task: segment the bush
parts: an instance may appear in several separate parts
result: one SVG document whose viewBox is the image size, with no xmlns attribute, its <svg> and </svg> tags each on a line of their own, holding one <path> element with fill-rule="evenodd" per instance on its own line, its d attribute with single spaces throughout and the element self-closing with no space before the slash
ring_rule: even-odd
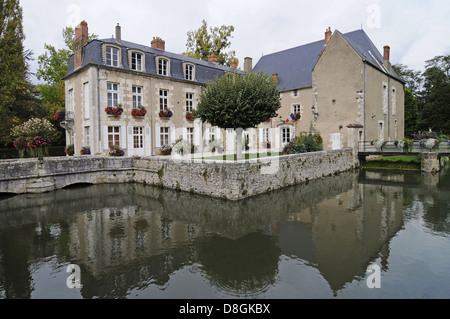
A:
<svg viewBox="0 0 450 319">
<path fill-rule="evenodd" d="M 288 144 L 283 148 L 283 154 L 293 154 L 311 152 L 323 151 L 323 140 L 320 134 L 316 134 L 308 133 L 309 134 L 302 133 L 301 135 L 296 137 Z"/>
</svg>

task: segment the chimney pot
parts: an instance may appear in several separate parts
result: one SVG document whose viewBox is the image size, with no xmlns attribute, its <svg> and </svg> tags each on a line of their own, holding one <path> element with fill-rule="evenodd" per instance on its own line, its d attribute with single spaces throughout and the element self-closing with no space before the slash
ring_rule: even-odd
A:
<svg viewBox="0 0 450 319">
<path fill-rule="evenodd" d="M 151 47 L 154 48 L 162 50 L 165 50 L 165 41 L 159 37 L 153 37 L 153 40 L 151 42 Z"/>
<path fill-rule="evenodd" d="M 385 47 L 384 45 L 384 61 L 390 61 L 390 47 L 386 45 Z"/>
<path fill-rule="evenodd" d="M 245 57 L 244 62 L 244 71 L 248 73 L 252 72 L 253 67 L 252 66 L 252 58 L 250 57 Z"/>
<path fill-rule="evenodd" d="M 120 45 L 121 41 L 121 28 L 118 22 L 117 24 L 115 32 L 116 30 L 116 40 Z"/>
<path fill-rule="evenodd" d="M 219 62 L 218 61 L 218 58 L 213 52 L 208 58 L 208 62 L 215 63 Z"/>
<path fill-rule="evenodd" d="M 332 34 L 331 27 L 330 27 L 326 30 L 325 35 L 325 44 L 326 46 L 331 38 Z"/>
</svg>

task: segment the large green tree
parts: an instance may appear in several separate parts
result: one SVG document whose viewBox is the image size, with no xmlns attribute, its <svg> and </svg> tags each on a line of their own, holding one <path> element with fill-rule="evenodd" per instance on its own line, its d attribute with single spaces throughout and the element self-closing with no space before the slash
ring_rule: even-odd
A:
<svg viewBox="0 0 450 319">
<path fill-rule="evenodd" d="M 417 128 L 419 117 L 419 113 L 417 103 L 415 98 L 411 91 L 407 87 L 405 90 L 405 101 L 404 124 L 404 131 L 405 137 L 412 138 L 414 133 L 417 132 Z"/>
<path fill-rule="evenodd" d="M 277 84 L 270 75 L 261 72 L 257 73 L 241 73 L 237 72 L 229 72 L 211 82 L 203 91 L 200 97 L 197 111 L 202 121 L 224 129 L 234 129 L 237 134 L 237 158 L 242 159 L 242 130 L 255 127 L 266 120 L 277 116 L 277 112 L 281 105 L 277 88 Z"/>
<path fill-rule="evenodd" d="M 234 60 L 238 64 L 235 51 L 233 50 L 226 52 L 226 51 L 231 45 L 232 32 L 234 32 L 234 26 L 229 26 L 223 25 L 220 27 L 208 27 L 206 20 L 202 20 L 202 24 L 201 27 L 194 31 L 189 31 L 187 34 L 187 44 L 186 42 L 187 51 L 183 53 L 183 55 L 207 61 L 211 54 L 215 54 L 218 58 L 218 64 L 223 65 L 230 66 Z"/>
<path fill-rule="evenodd" d="M 420 130 L 430 130 L 446 134 L 450 134 L 450 55 L 438 56 L 427 61 L 425 71 L 423 74 L 424 80 L 423 90 L 422 94 L 423 98 L 424 106 L 421 112 L 418 128 Z"/>
<path fill-rule="evenodd" d="M 31 85 L 29 79 L 29 68 L 28 61 L 32 59 L 32 52 L 29 50 L 24 50 L 23 42 L 25 38 L 22 23 L 22 9 L 18 0 L 2 0 L 0 3 L 0 143 L 3 147 L 11 142 L 10 131 L 13 126 L 22 122 L 34 113 L 36 105 Z"/>
</svg>

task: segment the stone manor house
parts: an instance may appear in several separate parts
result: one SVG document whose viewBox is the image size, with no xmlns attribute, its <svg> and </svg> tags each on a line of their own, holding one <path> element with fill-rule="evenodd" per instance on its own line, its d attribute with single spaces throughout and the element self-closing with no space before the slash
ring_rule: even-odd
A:
<svg viewBox="0 0 450 319">
<path fill-rule="evenodd" d="M 121 27 L 117 24 L 114 38 L 88 41 L 88 25 L 84 20 L 75 30 L 76 43 L 75 52 L 70 60 L 68 72 L 65 77 L 66 103 L 66 116 L 62 126 L 66 128 L 66 142 L 75 146 L 75 154 L 79 154 L 82 147 L 89 146 L 92 154 L 107 155 L 110 145 L 121 146 L 127 156 L 147 156 L 160 155 L 161 146 L 174 144 L 177 140 L 182 139 L 195 146 L 196 151 L 211 152 L 211 141 L 221 142 L 225 152 L 235 152 L 234 130 L 223 130 L 189 117 L 189 112 L 195 109 L 203 87 L 211 80 L 228 72 L 267 72 L 277 80 L 282 106 L 278 112 L 278 117 L 244 132 L 249 148 L 257 151 L 279 150 L 297 134 L 312 130 L 323 136 L 325 149 L 337 149 L 357 146 L 358 141 L 370 141 L 376 139 L 392 140 L 404 137 L 404 83 L 392 69 L 389 59 L 391 49 L 386 45 L 382 55 L 362 29 L 343 34 L 336 30 L 333 34 L 330 27 L 326 30 L 324 39 L 311 43 L 264 56 L 253 67 L 252 57 L 245 58 L 243 71 L 237 69 L 235 64 L 229 67 L 219 65 L 215 56 L 210 56 L 208 62 L 165 51 L 165 40 L 155 36 L 149 46 L 132 43 L 121 39 Z M 115 117 L 104 110 L 108 107 L 123 107 L 123 113 Z M 148 112 L 143 116 L 133 116 L 132 111 L 142 106 Z M 171 111 L 172 117 L 159 117 L 162 110 Z"/>
</svg>

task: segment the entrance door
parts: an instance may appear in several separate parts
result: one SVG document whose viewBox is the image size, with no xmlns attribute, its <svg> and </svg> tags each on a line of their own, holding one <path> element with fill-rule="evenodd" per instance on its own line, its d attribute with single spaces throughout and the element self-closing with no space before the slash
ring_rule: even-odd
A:
<svg viewBox="0 0 450 319">
<path fill-rule="evenodd" d="M 133 127 L 133 155 L 142 156 L 144 156 L 144 128 L 142 127 Z"/>
</svg>

